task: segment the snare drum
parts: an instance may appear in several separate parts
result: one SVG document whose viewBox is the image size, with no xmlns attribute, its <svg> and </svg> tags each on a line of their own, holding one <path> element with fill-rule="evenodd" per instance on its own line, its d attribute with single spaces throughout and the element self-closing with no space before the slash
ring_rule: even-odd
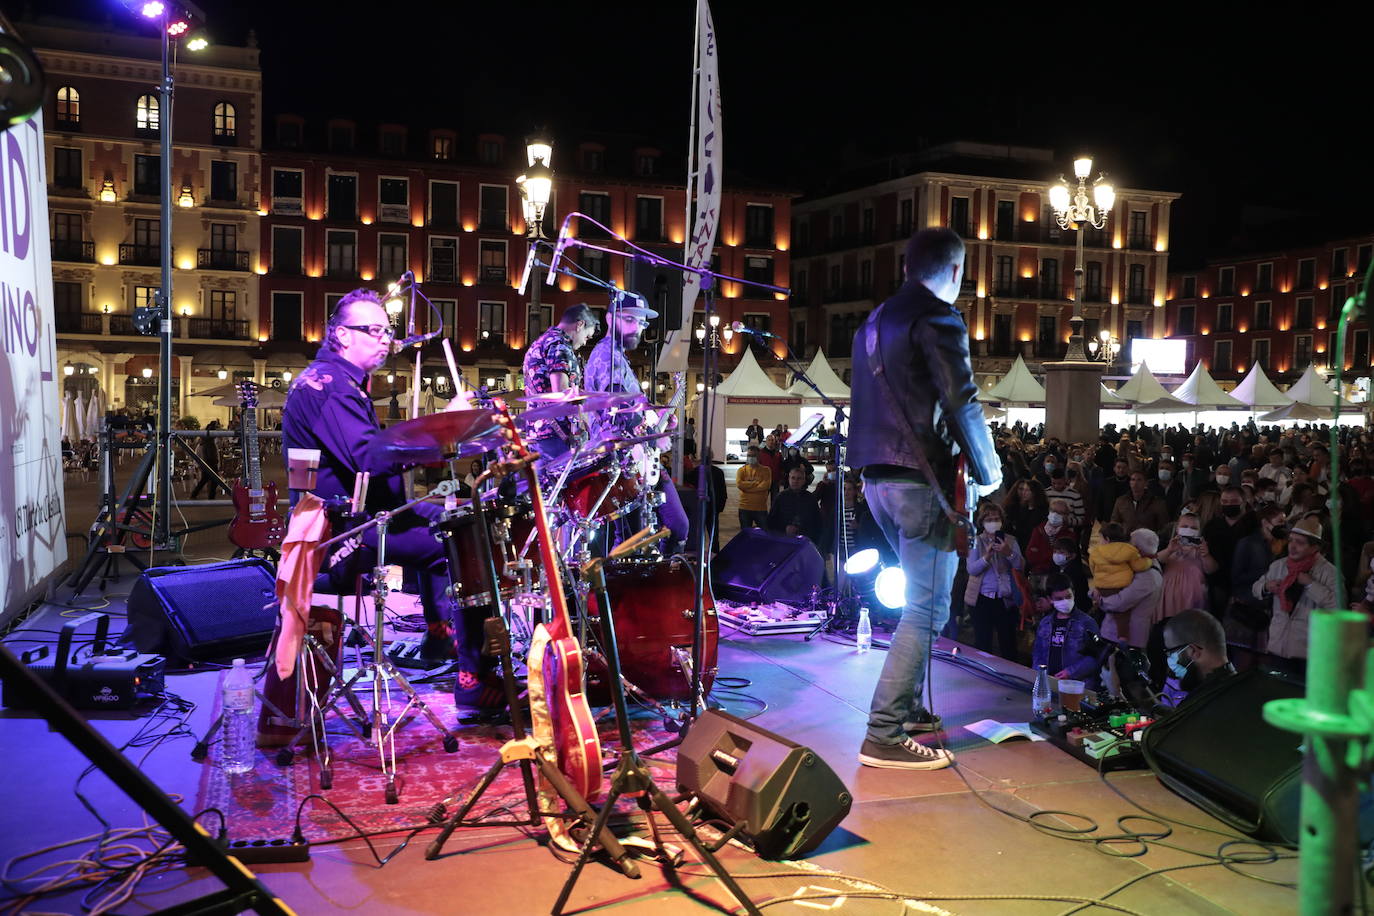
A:
<svg viewBox="0 0 1374 916">
<path fill-rule="evenodd" d="M 628 463 L 621 463 L 620 456 L 610 456 L 593 470 L 567 482 L 561 500 L 562 504 L 582 519 L 590 521 L 610 521 L 620 518 L 635 509 L 644 487 L 638 474 L 632 470 Z"/>
<path fill-rule="evenodd" d="M 626 560 L 609 562 L 606 567 L 607 590 L 611 601 L 623 677 L 656 700 L 691 700 L 689 672 L 679 661 L 679 656 L 690 659 L 693 642 L 695 575 L 689 564 L 671 561 Z M 709 589 L 702 594 L 704 622 L 702 690 L 708 692 L 714 679 L 718 655 L 718 622 Z M 588 666 L 588 690 L 594 704 L 609 704 L 608 671 L 600 659 L 592 659 Z M 588 598 L 590 613 L 597 615 L 596 595 Z"/>
</svg>

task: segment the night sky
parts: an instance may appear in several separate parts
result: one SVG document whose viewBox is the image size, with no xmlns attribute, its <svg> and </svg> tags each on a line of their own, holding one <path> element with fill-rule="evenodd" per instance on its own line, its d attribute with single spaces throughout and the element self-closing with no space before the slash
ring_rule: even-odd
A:
<svg viewBox="0 0 1374 916">
<path fill-rule="evenodd" d="M 717 0 L 713 7 L 721 55 L 726 170 L 803 192 L 818 187 L 842 166 L 953 138 L 1055 147 L 1066 173 L 1077 149 L 1091 150 L 1118 185 L 1182 192 L 1173 214 L 1174 264 L 1189 264 L 1229 245 L 1243 207 L 1343 214 L 1343 228 L 1374 229 L 1374 190 L 1367 149 L 1356 142 L 1372 112 L 1369 79 L 1341 49 L 1341 34 L 1358 28 L 1332 19 L 1306 24 L 1290 10 L 1271 17 L 1256 8 L 1237 8 L 1230 22 L 1140 3 L 1104 22 L 1101 4 L 1085 5 L 1094 23 L 1075 31 L 1067 23 L 1073 4 L 1019 20 L 997 8 L 952 4 L 941 14 L 911 3 L 837 3 L 828 15 L 820 5 Z M 669 154 L 686 155 L 694 8 L 692 0 L 657 3 L 393 3 L 357 7 L 371 15 L 340 15 L 350 5 L 289 0 L 202 0 L 214 39 L 239 44 L 255 28 L 262 53 L 269 117 L 277 111 L 378 120 L 522 134 L 540 123 L 564 134 L 584 129 L 648 136 Z M 125 15 L 114 0 L 45 0 L 35 8 L 75 10 L 90 19 Z M 1072 41 L 1077 35 L 1086 53 L 1054 51 Z M 5 0 L 4 9 L 17 18 L 19 4 Z"/>
</svg>

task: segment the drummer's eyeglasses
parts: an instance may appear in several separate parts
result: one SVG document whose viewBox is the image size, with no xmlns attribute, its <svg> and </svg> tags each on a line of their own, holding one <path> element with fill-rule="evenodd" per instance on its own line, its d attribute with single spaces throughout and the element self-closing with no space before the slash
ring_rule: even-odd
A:
<svg viewBox="0 0 1374 916">
<path fill-rule="evenodd" d="M 395 333 L 392 327 L 388 325 L 368 325 L 364 326 L 344 325 L 344 327 L 367 334 L 375 339 L 394 338 Z"/>
</svg>

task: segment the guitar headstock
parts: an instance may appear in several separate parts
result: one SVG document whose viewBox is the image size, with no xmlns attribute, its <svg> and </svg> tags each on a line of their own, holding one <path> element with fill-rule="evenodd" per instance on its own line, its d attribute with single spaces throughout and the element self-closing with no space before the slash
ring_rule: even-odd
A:
<svg viewBox="0 0 1374 916">
<path fill-rule="evenodd" d="M 245 380 L 238 383 L 237 386 L 243 409 L 248 410 L 254 409 L 258 406 L 257 395 L 257 384 L 249 380 Z"/>
</svg>

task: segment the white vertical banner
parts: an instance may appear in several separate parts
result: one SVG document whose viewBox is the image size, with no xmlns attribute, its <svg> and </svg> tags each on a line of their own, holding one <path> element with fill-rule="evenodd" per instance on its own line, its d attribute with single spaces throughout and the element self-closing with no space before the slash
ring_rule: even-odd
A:
<svg viewBox="0 0 1374 916">
<path fill-rule="evenodd" d="M 721 106 L 718 73 L 718 51 L 712 18 L 706 0 L 698 0 L 696 28 L 696 99 L 693 134 L 695 142 L 691 151 L 693 165 L 689 172 L 689 196 L 695 205 L 695 215 L 685 247 L 683 263 L 695 268 L 709 266 L 720 220 L 722 166 Z M 684 371 L 687 365 L 695 303 L 700 291 L 700 280 L 695 274 L 684 274 L 681 329 L 669 332 L 660 354 L 657 372 Z"/>
<path fill-rule="evenodd" d="M 55 371 L 55 340 L 42 121 L 41 113 L 0 133 L 0 428 L 0 585 L 0 622 L 7 619 L 35 597 L 66 558 L 63 479 L 61 461 L 59 373 Z"/>
</svg>

